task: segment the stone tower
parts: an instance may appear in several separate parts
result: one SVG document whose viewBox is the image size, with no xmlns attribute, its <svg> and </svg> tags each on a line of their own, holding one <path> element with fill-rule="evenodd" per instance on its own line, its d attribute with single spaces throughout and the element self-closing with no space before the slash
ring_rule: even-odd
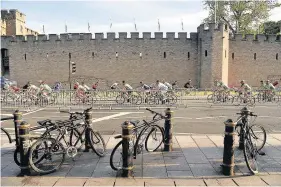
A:
<svg viewBox="0 0 281 187">
<path fill-rule="evenodd" d="M 215 79 L 222 80 L 227 86 L 228 82 L 228 71 L 229 39 L 229 31 L 227 25 L 211 23 L 207 25 L 202 24 L 197 28 L 198 32 L 198 79 L 200 87 L 208 87 L 208 88 L 212 87 Z"/>
<path fill-rule="evenodd" d="M 6 21 L 6 35 L 25 35 L 25 21 L 26 23 L 25 16 L 26 18 L 25 14 L 22 13 L 15 9 L 10 9 L 12 10 L 1 10 L 1 18 Z"/>
</svg>

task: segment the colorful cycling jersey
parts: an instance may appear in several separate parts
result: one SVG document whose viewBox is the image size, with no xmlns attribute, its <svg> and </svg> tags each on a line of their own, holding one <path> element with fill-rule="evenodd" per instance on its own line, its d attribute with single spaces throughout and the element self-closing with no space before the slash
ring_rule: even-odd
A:
<svg viewBox="0 0 281 187">
<path fill-rule="evenodd" d="M 87 85 L 83 84 L 85 85 L 81 85 L 85 88 L 85 91 L 89 91 L 90 89 Z"/>
<path fill-rule="evenodd" d="M 145 90 L 149 90 L 150 88 L 151 87 L 145 84 L 143 84 L 142 88 Z"/>
<path fill-rule="evenodd" d="M 41 91 L 39 90 L 41 89 L 36 86 L 31 84 L 28 89 L 30 90 L 28 91 L 33 91 L 37 92 Z"/>
<path fill-rule="evenodd" d="M 126 83 L 124 86 L 126 90 L 132 90 L 133 89 L 130 85 Z"/>
<path fill-rule="evenodd" d="M 272 83 L 268 83 L 270 84 L 266 84 L 266 89 L 271 90 L 275 90 L 275 88 Z"/>
<path fill-rule="evenodd" d="M 223 81 L 218 81 L 216 85 L 218 88 L 221 88 L 225 90 L 229 90 L 229 87 L 222 82 Z"/>
<path fill-rule="evenodd" d="M 52 92 L 52 90 L 50 86 L 46 84 L 41 84 L 40 86 L 40 90 L 45 92 L 50 93 Z"/>
<path fill-rule="evenodd" d="M 164 84 L 159 82 L 158 86 L 157 86 L 159 90 L 166 91 L 168 90 L 168 87 Z"/>
<path fill-rule="evenodd" d="M 78 85 L 77 90 L 78 91 L 87 91 L 87 90 L 84 86 L 80 85 Z"/>
<path fill-rule="evenodd" d="M 169 88 L 167 89 L 172 89 L 172 85 L 167 82 L 166 82 L 163 84 Z"/>
<path fill-rule="evenodd" d="M 251 91 L 251 87 L 247 84 L 243 84 L 242 86 L 241 84 L 241 88 L 245 91 Z"/>
<path fill-rule="evenodd" d="M 119 83 L 113 83 L 111 86 L 111 88 L 116 88 L 118 84 Z"/>
</svg>

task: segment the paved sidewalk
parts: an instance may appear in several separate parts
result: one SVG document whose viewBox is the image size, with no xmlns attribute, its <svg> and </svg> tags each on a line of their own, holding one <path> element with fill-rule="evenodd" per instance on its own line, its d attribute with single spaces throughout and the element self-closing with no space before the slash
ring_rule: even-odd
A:
<svg viewBox="0 0 281 187">
<path fill-rule="evenodd" d="M 80 153 L 75 160 L 67 159 L 60 170 L 54 173 L 45 176 L 21 177 L 15 177 L 19 174 L 20 168 L 13 162 L 13 145 L 5 142 L 6 138 L 2 135 L 1 150 L 1 185 L 4 186 L 54 186 L 68 186 L 66 185 L 82 186 L 178 186 L 264 186 L 268 185 L 273 186 L 281 186 L 281 134 L 269 134 L 267 137 L 267 142 L 264 149 L 266 156 L 260 156 L 258 160 L 260 173 L 255 176 L 249 176 L 250 174 L 244 160 L 243 152 L 235 148 L 235 177 L 222 176 L 221 171 L 221 167 L 223 152 L 223 135 L 185 135 L 177 134 L 173 136 L 174 146 L 173 152 L 160 152 L 149 153 L 145 152 L 138 157 L 134 162 L 135 166 L 133 179 L 126 179 L 118 177 L 117 173 L 110 168 L 109 161 L 110 153 L 119 140 L 115 140 L 113 136 L 105 135 L 103 136 L 107 144 L 107 155 L 101 158 L 90 153 Z M 238 138 L 236 138 L 236 148 L 238 143 Z"/>
</svg>

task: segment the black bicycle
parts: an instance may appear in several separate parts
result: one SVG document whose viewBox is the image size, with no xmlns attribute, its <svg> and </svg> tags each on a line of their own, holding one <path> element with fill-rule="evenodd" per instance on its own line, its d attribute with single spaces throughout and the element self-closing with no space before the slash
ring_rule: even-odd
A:
<svg viewBox="0 0 281 187">
<path fill-rule="evenodd" d="M 151 112 L 154 116 L 152 120 L 148 122 L 144 120 L 142 124 L 138 125 L 140 121 L 130 121 L 130 123 L 134 125 L 133 131 L 133 135 L 134 137 L 130 143 L 130 147 L 129 150 L 133 156 L 135 160 L 137 155 L 138 154 L 142 153 L 144 144 L 146 151 L 151 152 L 153 152 L 157 150 L 161 145 L 164 141 L 164 132 L 163 128 L 156 124 L 155 123 L 163 119 L 166 119 L 166 117 L 159 113 L 151 110 L 149 109 L 145 109 Z M 122 155 L 122 139 L 114 148 L 111 153 L 110 158 L 110 165 L 113 170 L 119 170 L 121 169 L 123 164 Z M 114 138 L 118 139 L 122 138 L 122 135 L 119 135 Z"/>
<path fill-rule="evenodd" d="M 102 137 L 98 132 L 94 131 L 90 125 L 85 122 L 85 117 L 85 113 L 90 111 L 91 107 L 83 112 L 72 112 L 60 111 L 71 115 L 69 120 L 59 121 L 52 122 L 51 120 L 45 120 L 38 123 L 47 129 L 44 133 L 31 147 L 29 153 L 29 164 L 33 170 L 40 174 L 47 174 L 55 171 L 59 169 L 63 163 L 65 158 L 65 154 L 72 158 L 74 158 L 83 145 L 90 147 L 92 151 L 96 154 L 101 157 L 105 155 L 105 143 Z M 84 122 L 75 124 L 74 125 L 74 121 L 80 120 L 84 120 Z"/>
<path fill-rule="evenodd" d="M 264 147 L 266 140 L 266 133 L 265 129 L 261 126 L 255 125 L 250 125 L 249 118 L 248 120 L 248 116 L 257 117 L 257 115 L 254 115 L 252 111 L 251 113 L 245 106 L 241 111 L 241 113 L 236 113 L 240 115 L 240 116 L 237 121 L 236 131 L 238 132 L 238 136 L 242 136 L 243 144 L 243 151 L 246 163 L 248 168 L 252 174 L 257 174 L 258 172 L 257 157 L 259 155 L 264 155 L 266 154 L 260 150 Z"/>
</svg>

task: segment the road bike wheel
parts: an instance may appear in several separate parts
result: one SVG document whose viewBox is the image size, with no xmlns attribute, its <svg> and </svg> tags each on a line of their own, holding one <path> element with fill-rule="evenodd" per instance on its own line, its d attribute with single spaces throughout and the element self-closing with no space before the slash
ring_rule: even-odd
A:
<svg viewBox="0 0 281 187">
<path fill-rule="evenodd" d="M 103 157 L 105 156 L 106 152 L 106 146 L 104 140 L 100 134 L 101 133 L 93 131 L 93 129 L 89 129 L 89 133 L 90 145 L 93 150 L 98 156 Z"/>
<path fill-rule="evenodd" d="M 151 152 L 153 152 L 157 150 L 161 145 L 164 141 L 164 133 L 161 127 L 157 125 L 153 125 L 153 126 L 149 128 L 150 130 L 146 138 L 145 143 L 145 147 L 146 151 Z"/>
<path fill-rule="evenodd" d="M 278 95 L 274 95 L 272 99 L 272 102 L 278 103 L 280 101 L 280 97 Z"/>
<path fill-rule="evenodd" d="M 61 143 L 52 138 L 48 138 L 44 139 L 38 139 L 31 147 L 29 151 L 29 163 L 32 169 L 36 172 L 40 174 L 46 174 L 54 172 L 60 168 L 64 161 L 66 152 L 65 149 Z M 37 155 L 41 155 L 40 158 L 44 158 L 38 163 L 36 159 L 35 161 L 34 159 L 39 156 Z"/>
<path fill-rule="evenodd" d="M 137 95 L 133 95 L 132 97 L 131 95 L 131 103 L 136 105 L 140 105 L 142 103 L 142 99 L 141 96 Z"/>
<path fill-rule="evenodd" d="M 249 131 L 251 137 L 251 141 L 256 145 L 258 151 L 260 151 L 264 146 L 266 142 L 267 136 L 265 129 L 262 126 L 256 125 L 255 124 L 250 126 Z"/>
<path fill-rule="evenodd" d="M 256 158 L 258 153 L 257 152 L 256 148 L 249 139 L 245 138 L 244 143 L 244 147 L 243 151 L 246 163 L 246 164 L 248 168 L 252 174 L 257 174 L 258 172 L 258 167 Z"/>
<path fill-rule="evenodd" d="M 158 98 L 155 96 L 151 95 L 147 97 L 147 102 L 149 105 L 153 105 L 159 103 Z"/>
<path fill-rule="evenodd" d="M 14 162 L 19 166 L 21 165 L 20 162 L 20 155 L 19 148 L 17 147 L 14 152 L 14 156 L 13 154 L 14 158 Z"/>
<path fill-rule="evenodd" d="M 118 95 L 117 94 L 116 99 L 117 104 L 124 104 L 125 100 L 125 96 L 124 98 L 122 95 Z"/>
<path fill-rule="evenodd" d="M 118 170 L 122 169 L 123 164 L 122 155 L 122 139 L 114 148 L 111 153 L 110 158 L 110 165 L 112 169 L 117 171 Z"/>
<path fill-rule="evenodd" d="M 177 103 L 177 97 L 174 95 L 169 95 L 168 97 L 167 95 L 166 101 L 167 99 L 167 103 L 172 105 Z"/>
<path fill-rule="evenodd" d="M 213 100 L 214 94 L 211 94 L 207 96 L 207 99 L 208 103 L 213 103 Z"/>
</svg>

